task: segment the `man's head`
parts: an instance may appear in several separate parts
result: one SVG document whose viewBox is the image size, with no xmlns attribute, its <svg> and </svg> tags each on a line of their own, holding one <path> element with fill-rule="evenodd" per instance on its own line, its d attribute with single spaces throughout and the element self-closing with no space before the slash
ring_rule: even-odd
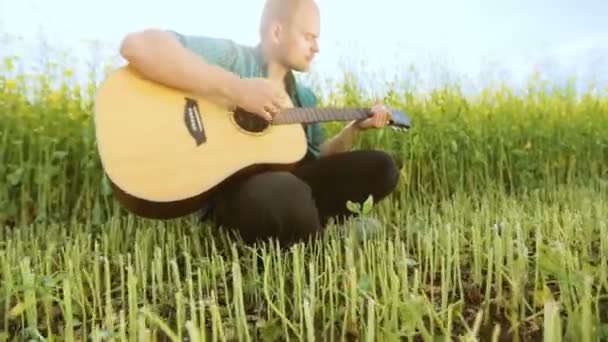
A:
<svg viewBox="0 0 608 342">
<path fill-rule="evenodd" d="M 301 71 L 307 71 L 314 56 L 319 51 L 317 39 L 320 33 L 320 18 L 318 6 L 313 0 L 267 0 L 264 9 L 260 25 L 260 36 L 262 44 L 271 57 L 290 69 Z"/>
</svg>

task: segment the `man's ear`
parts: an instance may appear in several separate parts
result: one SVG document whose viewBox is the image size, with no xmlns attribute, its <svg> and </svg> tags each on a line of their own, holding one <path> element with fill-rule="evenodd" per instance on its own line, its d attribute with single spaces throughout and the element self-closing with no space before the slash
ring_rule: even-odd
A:
<svg viewBox="0 0 608 342">
<path fill-rule="evenodd" d="M 270 26 L 270 37 L 272 42 L 276 44 L 278 44 L 282 41 L 283 28 L 281 23 L 277 21 L 274 21 Z"/>
</svg>

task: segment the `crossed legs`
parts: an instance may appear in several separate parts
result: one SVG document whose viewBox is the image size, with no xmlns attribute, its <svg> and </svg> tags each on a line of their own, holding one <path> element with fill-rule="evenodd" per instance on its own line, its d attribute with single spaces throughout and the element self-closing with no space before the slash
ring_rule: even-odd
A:
<svg viewBox="0 0 608 342">
<path fill-rule="evenodd" d="M 242 239 L 248 243 L 275 237 L 283 245 L 289 245 L 315 236 L 323 231 L 324 227 L 330 218 L 343 219 L 351 215 L 346 206 L 348 200 L 361 203 L 371 194 L 376 202 L 388 196 L 396 187 L 399 175 L 399 170 L 394 161 L 388 154 L 380 151 L 357 150 L 324 157 L 306 162 L 291 172 L 268 172 L 257 174 L 239 182 L 226 186 L 214 200 L 212 216 L 216 223 L 226 228 L 238 231 Z"/>
</svg>

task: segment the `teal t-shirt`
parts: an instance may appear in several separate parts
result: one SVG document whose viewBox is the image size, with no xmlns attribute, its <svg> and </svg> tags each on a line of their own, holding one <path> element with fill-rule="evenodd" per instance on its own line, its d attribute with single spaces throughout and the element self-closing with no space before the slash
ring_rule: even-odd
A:
<svg viewBox="0 0 608 342">
<path fill-rule="evenodd" d="M 267 70 L 266 63 L 260 51 L 258 46 L 246 46 L 227 39 L 196 35 L 186 35 L 174 31 L 170 31 L 181 43 L 185 47 L 196 54 L 204 58 L 208 63 L 216 65 L 234 73 L 243 78 L 267 77 Z M 292 72 L 288 72 L 288 78 L 289 86 L 287 87 L 294 106 L 301 107 L 314 107 L 318 104 L 316 97 L 310 88 L 304 86 L 297 82 Z M 308 149 L 316 158 L 320 153 L 320 147 L 325 138 L 324 132 L 319 123 L 311 123 L 306 125 L 306 133 Z"/>
</svg>

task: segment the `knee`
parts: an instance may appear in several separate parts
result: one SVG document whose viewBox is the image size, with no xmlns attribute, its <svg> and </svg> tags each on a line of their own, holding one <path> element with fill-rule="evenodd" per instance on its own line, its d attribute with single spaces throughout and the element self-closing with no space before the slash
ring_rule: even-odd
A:
<svg viewBox="0 0 608 342">
<path fill-rule="evenodd" d="M 256 176 L 255 182 L 257 186 L 248 188 L 248 197 L 252 206 L 250 210 L 253 214 L 251 225 L 256 228 L 246 240 L 256 240 L 270 238 L 277 238 L 282 245 L 288 245 L 310 237 L 320 230 L 319 217 L 311 189 L 309 185 L 291 173 L 285 172 L 273 172 Z"/>
<path fill-rule="evenodd" d="M 284 207 L 289 205 L 292 201 L 305 202 L 312 199 L 312 190 L 306 183 L 294 175 L 288 172 L 268 172 L 255 176 L 246 189 L 248 198 L 264 207 L 272 206 L 273 207 Z"/>
<path fill-rule="evenodd" d="M 387 153 L 380 151 L 375 151 L 374 156 L 370 164 L 373 171 L 374 176 L 377 181 L 376 189 L 379 197 L 383 197 L 389 194 L 395 190 L 398 184 L 400 173 L 400 169 L 395 159 Z"/>
</svg>

